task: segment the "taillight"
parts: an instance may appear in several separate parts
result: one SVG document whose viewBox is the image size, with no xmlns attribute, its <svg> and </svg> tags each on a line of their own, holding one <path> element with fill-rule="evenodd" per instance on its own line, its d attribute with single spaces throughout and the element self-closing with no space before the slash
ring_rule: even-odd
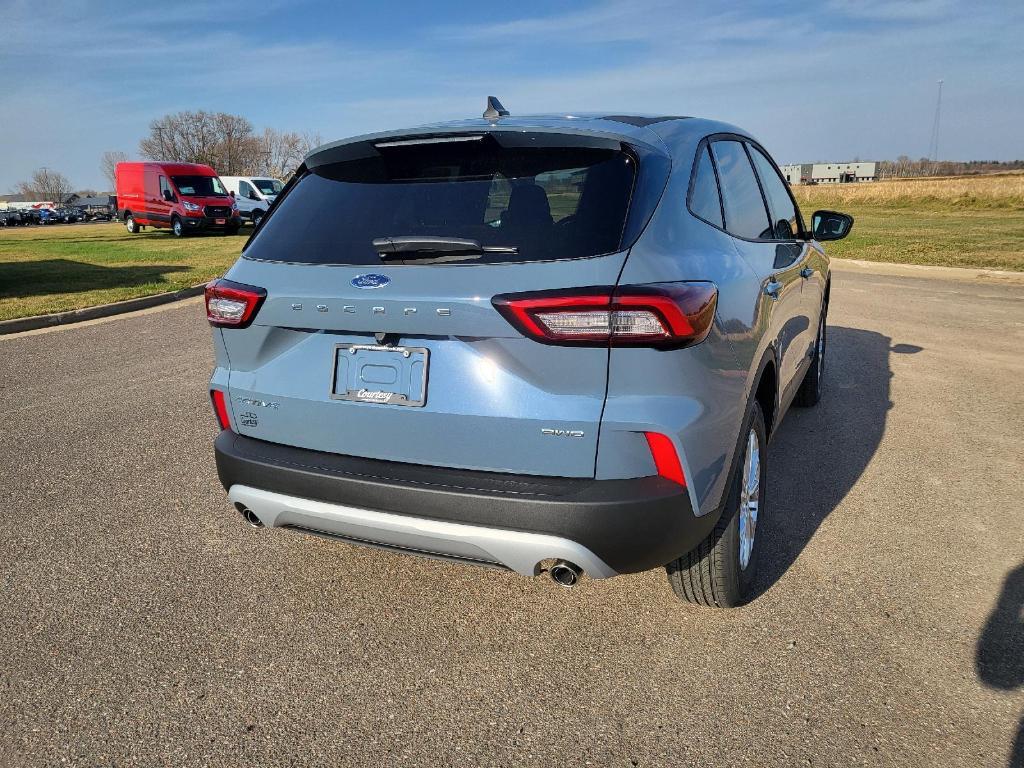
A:
<svg viewBox="0 0 1024 768">
<path fill-rule="evenodd" d="M 517 329 L 535 340 L 551 344 L 591 346 L 624 346 L 635 345 L 679 348 L 701 343 L 709 333 L 713 322 L 717 298 L 717 288 L 709 282 L 677 282 L 635 286 L 586 288 L 500 295 L 492 298 L 492 304 Z"/>
<path fill-rule="evenodd" d="M 206 285 L 205 292 L 205 300 L 208 319 L 213 326 L 242 328 L 249 325 L 267 294 L 265 289 L 224 279 L 217 279 Z"/>
<path fill-rule="evenodd" d="M 216 418 L 221 429 L 230 429 L 230 421 L 224 393 L 220 390 L 214 389 L 210 391 L 211 400 Z"/>
<path fill-rule="evenodd" d="M 686 487 L 686 479 L 675 446 L 669 437 L 663 434 L 654 432 L 644 432 L 659 475 Z"/>
</svg>

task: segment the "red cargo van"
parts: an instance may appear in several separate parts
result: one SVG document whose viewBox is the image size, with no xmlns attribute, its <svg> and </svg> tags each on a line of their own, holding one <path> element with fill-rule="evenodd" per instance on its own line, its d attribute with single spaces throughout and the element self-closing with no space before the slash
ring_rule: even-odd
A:
<svg viewBox="0 0 1024 768">
<path fill-rule="evenodd" d="M 170 229 L 175 236 L 182 237 L 193 231 L 212 230 L 234 235 L 238 232 L 241 221 L 234 199 L 230 196 L 214 170 L 209 166 L 197 164 L 154 162 L 124 162 L 117 164 L 115 172 L 119 219 L 124 222 L 129 232 L 136 233 L 144 226 Z"/>
</svg>

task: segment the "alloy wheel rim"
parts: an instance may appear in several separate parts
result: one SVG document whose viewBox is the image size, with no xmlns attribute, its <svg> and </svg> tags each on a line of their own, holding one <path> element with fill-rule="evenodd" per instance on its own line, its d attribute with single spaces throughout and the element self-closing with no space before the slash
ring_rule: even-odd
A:
<svg viewBox="0 0 1024 768">
<path fill-rule="evenodd" d="M 751 428 L 746 443 L 740 499 L 739 522 L 739 557 L 741 569 L 746 569 L 750 562 L 753 550 L 760 502 L 760 447 L 758 435 L 755 430 Z"/>
<path fill-rule="evenodd" d="M 176 220 L 174 224 L 174 228 L 175 234 L 181 235 L 182 227 L 180 220 Z"/>
</svg>

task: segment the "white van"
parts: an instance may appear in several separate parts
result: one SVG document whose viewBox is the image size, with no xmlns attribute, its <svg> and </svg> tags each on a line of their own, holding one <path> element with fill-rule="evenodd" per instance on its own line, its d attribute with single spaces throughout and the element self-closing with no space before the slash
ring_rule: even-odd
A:
<svg viewBox="0 0 1024 768">
<path fill-rule="evenodd" d="M 256 177 L 220 176 L 221 180 L 229 192 L 235 199 L 239 212 L 243 219 L 248 219 L 257 226 L 284 186 L 282 182 L 274 178 Z"/>
</svg>

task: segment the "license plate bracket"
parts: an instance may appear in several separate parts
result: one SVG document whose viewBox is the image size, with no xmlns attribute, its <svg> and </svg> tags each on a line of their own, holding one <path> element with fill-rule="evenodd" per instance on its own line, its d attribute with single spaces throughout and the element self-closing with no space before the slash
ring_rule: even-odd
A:
<svg viewBox="0 0 1024 768">
<path fill-rule="evenodd" d="M 382 405 L 392 405 L 418 407 L 425 405 L 429 362 L 429 349 L 421 347 L 406 347 L 341 343 L 334 346 L 330 398 Z"/>
</svg>

